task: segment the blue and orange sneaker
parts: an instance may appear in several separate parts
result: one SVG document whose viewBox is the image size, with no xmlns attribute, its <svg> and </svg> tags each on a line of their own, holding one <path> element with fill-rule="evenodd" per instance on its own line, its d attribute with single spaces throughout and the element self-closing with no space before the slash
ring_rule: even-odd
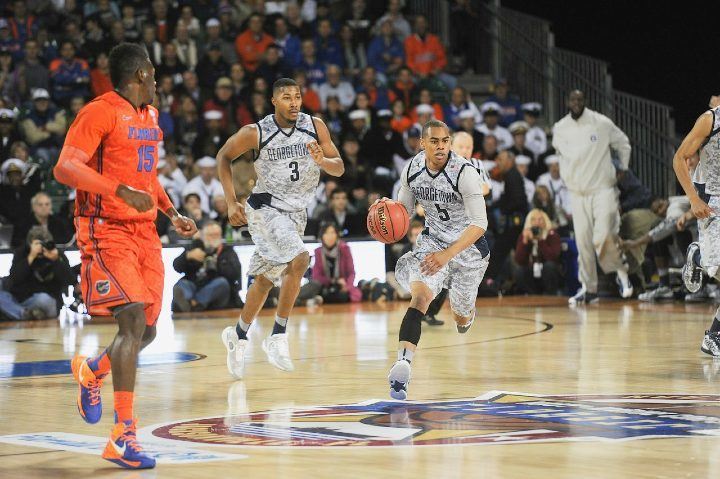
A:
<svg viewBox="0 0 720 479">
<path fill-rule="evenodd" d="M 111 432 L 111 436 L 102 454 L 103 458 L 116 464 L 124 468 L 133 469 L 147 469 L 155 467 L 156 463 L 154 458 L 144 453 L 136 438 L 136 425 L 137 419 L 131 421 L 119 422 L 115 424 Z"/>
<path fill-rule="evenodd" d="M 77 398 L 77 408 L 81 416 L 87 423 L 94 424 L 100 420 L 102 415 L 102 407 L 100 391 L 105 375 L 97 377 L 88 365 L 86 356 L 76 355 L 71 362 L 71 368 L 73 375 L 79 386 L 79 390 Z"/>
</svg>

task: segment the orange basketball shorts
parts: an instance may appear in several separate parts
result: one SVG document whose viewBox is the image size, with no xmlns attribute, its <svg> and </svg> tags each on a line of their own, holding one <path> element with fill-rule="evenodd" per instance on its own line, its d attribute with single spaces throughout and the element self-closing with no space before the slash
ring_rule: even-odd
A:
<svg viewBox="0 0 720 479">
<path fill-rule="evenodd" d="M 146 321 L 147 325 L 154 325 L 160 313 L 164 283 L 164 265 L 162 259 L 162 247 L 153 221 L 123 221 L 84 217 L 77 217 L 75 221 L 77 236 L 77 242 L 81 255 L 81 288 L 84 300 L 90 314 L 96 316 L 110 316 L 113 307 L 129 303 L 143 303 L 145 307 Z"/>
</svg>

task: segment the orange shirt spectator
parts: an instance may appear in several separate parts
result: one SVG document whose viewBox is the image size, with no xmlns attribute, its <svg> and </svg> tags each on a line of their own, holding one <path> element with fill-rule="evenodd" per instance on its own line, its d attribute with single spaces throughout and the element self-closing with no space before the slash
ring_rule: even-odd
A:
<svg viewBox="0 0 720 479">
<path fill-rule="evenodd" d="M 262 31 L 262 17 L 258 14 L 253 14 L 250 18 L 248 24 L 248 29 L 236 37 L 235 48 L 243 66 L 249 72 L 254 72 L 257 68 L 268 46 L 274 42 L 274 38 Z"/>
<path fill-rule="evenodd" d="M 302 97 L 303 105 L 309 112 L 314 113 L 321 111 L 321 103 L 319 95 L 311 88 L 306 88 L 302 90 Z"/>
<path fill-rule="evenodd" d="M 113 90 L 113 85 L 109 73 L 109 68 L 108 55 L 103 52 L 98 55 L 97 61 L 97 66 L 90 73 L 90 83 L 92 95 L 96 97 Z"/>
<path fill-rule="evenodd" d="M 427 20 L 422 16 L 417 16 L 415 23 L 415 33 L 407 37 L 404 42 L 406 61 L 409 68 L 416 74 L 423 76 L 435 74 L 444 69 L 447 64 L 447 60 L 444 48 L 436 35 L 427 32 Z"/>
</svg>

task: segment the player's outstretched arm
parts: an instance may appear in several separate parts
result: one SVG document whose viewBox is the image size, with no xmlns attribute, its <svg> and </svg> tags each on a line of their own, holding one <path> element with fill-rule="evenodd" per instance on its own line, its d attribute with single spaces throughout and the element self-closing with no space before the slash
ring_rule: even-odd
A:
<svg viewBox="0 0 720 479">
<path fill-rule="evenodd" d="M 244 207 L 237 199 L 233 182 L 231 165 L 234 160 L 249 151 L 255 149 L 259 149 L 257 128 L 255 124 L 251 124 L 243 127 L 235 134 L 227 140 L 216 156 L 218 167 L 218 176 L 222 186 L 228 207 L 228 218 L 230 223 L 234 226 L 244 226 L 247 222 Z"/>
<path fill-rule="evenodd" d="M 318 142 L 310 142 L 307 146 L 314 160 L 323 171 L 333 176 L 340 177 L 344 172 L 344 163 L 337 148 L 332 141 L 329 131 L 325 123 L 321 119 L 313 117 L 314 122 L 318 136 Z"/>
<path fill-rule="evenodd" d="M 686 136 L 674 156 L 673 161 L 673 168 L 678 179 L 690 201 L 693 214 L 698 218 L 706 218 L 712 215 L 712 211 L 709 207 L 699 196 L 696 191 L 689 173 L 687 164 L 696 154 L 712 130 L 713 122 L 713 115 L 710 113 L 703 113 L 696 121 L 692 129 Z"/>
</svg>

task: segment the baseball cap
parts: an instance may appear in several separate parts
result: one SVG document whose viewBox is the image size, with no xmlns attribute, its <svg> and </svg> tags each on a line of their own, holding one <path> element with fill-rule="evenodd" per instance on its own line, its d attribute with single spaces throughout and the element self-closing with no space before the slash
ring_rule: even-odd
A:
<svg viewBox="0 0 720 479">
<path fill-rule="evenodd" d="M 205 112 L 203 116 L 205 120 L 220 120 L 224 117 L 223 116 L 222 112 L 217 110 L 209 110 Z"/>
<path fill-rule="evenodd" d="M 50 97 L 49 93 L 46 89 L 42 88 L 38 88 L 33 91 L 32 95 L 32 99 L 33 101 L 41 99 L 50 99 Z"/>
<path fill-rule="evenodd" d="M 216 27 L 221 25 L 219 20 L 216 18 L 209 18 L 206 22 L 206 27 Z"/>
</svg>

